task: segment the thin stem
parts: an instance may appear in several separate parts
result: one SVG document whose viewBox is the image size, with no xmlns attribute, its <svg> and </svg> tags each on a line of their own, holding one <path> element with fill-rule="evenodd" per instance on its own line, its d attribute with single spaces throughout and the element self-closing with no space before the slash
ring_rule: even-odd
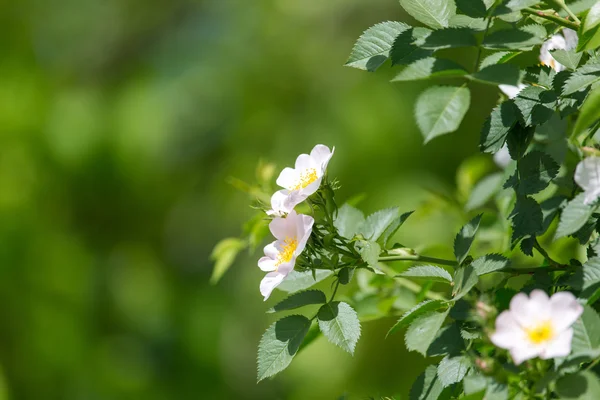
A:
<svg viewBox="0 0 600 400">
<path fill-rule="evenodd" d="M 392 269 L 384 264 L 379 264 L 378 268 L 382 271 L 389 277 L 394 279 L 399 285 L 404 287 L 413 292 L 418 294 L 423 290 L 422 286 L 405 278 L 400 277 L 396 276 L 397 272 Z M 425 297 L 429 299 L 434 300 L 449 301 L 441 294 L 436 292 L 428 291 L 425 293 Z"/>
<path fill-rule="evenodd" d="M 534 15 L 539 17 L 556 23 L 564 27 L 569 28 L 574 30 L 578 30 L 580 23 L 579 19 L 574 18 L 575 22 L 570 21 L 557 15 L 548 13 L 538 10 L 531 8 L 525 8 L 520 11 L 526 14 Z"/>
<path fill-rule="evenodd" d="M 436 264 L 456 267 L 457 263 L 456 261 L 452 260 L 441 259 L 432 257 L 424 256 L 416 254 L 416 255 L 387 256 L 383 257 L 379 257 L 378 261 L 421 261 L 428 262 Z"/>
<path fill-rule="evenodd" d="M 329 301 L 330 304 L 334 299 L 338 289 L 340 282 L 337 278 L 334 290 Z"/>
<path fill-rule="evenodd" d="M 570 9 L 566 4 L 567 3 L 563 0 L 547 0 L 551 3 L 563 9 L 577 24 L 578 25 L 580 24 L 580 20 L 578 18 Z"/>
<path fill-rule="evenodd" d="M 481 42 L 478 46 L 478 50 L 476 58 L 474 67 L 474 71 L 477 72 L 479 69 L 479 65 L 483 49 L 483 41 L 484 41 L 489 29 L 491 25 L 492 18 L 488 17 L 488 18 L 485 30 L 482 37 Z"/>
</svg>

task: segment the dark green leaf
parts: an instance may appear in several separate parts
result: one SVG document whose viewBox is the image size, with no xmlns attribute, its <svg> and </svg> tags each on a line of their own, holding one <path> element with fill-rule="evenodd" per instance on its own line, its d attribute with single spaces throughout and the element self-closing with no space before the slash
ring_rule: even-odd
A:
<svg viewBox="0 0 600 400">
<path fill-rule="evenodd" d="M 472 367 L 470 359 L 466 356 L 462 355 L 460 356 L 452 357 L 446 356 L 440 363 L 437 369 L 438 377 L 443 387 L 447 387 L 455 383 L 462 381 L 468 371 Z"/>
<path fill-rule="evenodd" d="M 481 136 L 480 148 L 482 152 L 491 153 L 497 153 L 502 147 L 510 130 L 514 126 L 517 121 L 518 110 L 512 101 L 506 101 L 495 108 L 484 124 Z"/>
<path fill-rule="evenodd" d="M 319 290 L 308 290 L 295 293 L 283 300 L 277 304 L 271 309 L 266 312 L 270 313 L 299 308 L 307 305 L 316 304 L 324 304 L 327 300 L 325 294 Z"/>
<path fill-rule="evenodd" d="M 388 21 L 374 25 L 364 32 L 357 41 L 345 65 L 356 68 L 370 71 L 374 71 L 386 61 L 389 55 L 389 52 L 396 37 L 402 32 L 408 30 L 410 26 L 400 22 L 392 21 Z"/>
<path fill-rule="evenodd" d="M 538 0 L 510 0 L 506 3 L 506 7 L 512 10 L 517 11 L 521 10 L 525 8 L 533 6 L 538 4 L 542 1 Z"/>
<path fill-rule="evenodd" d="M 390 57 L 393 65 L 405 64 L 409 64 L 413 62 L 430 56 L 433 54 L 433 50 L 422 49 L 414 43 L 421 38 L 427 36 L 432 31 L 426 28 L 416 27 L 403 32 L 396 37 L 390 52 Z"/>
<path fill-rule="evenodd" d="M 544 27 L 540 25 L 529 25 L 516 29 L 499 30 L 492 33 L 485 38 L 483 42 L 483 47 L 490 49 L 530 50 L 535 46 L 543 43 L 547 35 L 547 33 Z"/>
<path fill-rule="evenodd" d="M 320 329 L 324 335 L 330 342 L 340 347 L 351 354 L 353 354 L 357 342 L 360 336 L 361 330 L 360 323 L 356 312 L 351 306 L 344 302 L 333 302 L 328 303 L 321 307 L 318 313 L 318 321 Z"/>
<path fill-rule="evenodd" d="M 354 274 L 356 268 L 352 267 L 345 267 L 339 270 L 338 276 L 340 284 L 346 285 L 350 283 Z"/>
<path fill-rule="evenodd" d="M 493 272 L 500 271 L 510 266 L 510 260 L 499 254 L 489 254 L 478 258 L 473 261 L 471 265 L 475 271 L 478 276 Z"/>
<path fill-rule="evenodd" d="M 580 371 L 578 373 L 567 375 L 559 379 L 556 383 L 556 393 L 559 395 L 560 399 L 567 400 L 573 399 L 582 400 L 596 400 L 600 398 L 600 382 L 597 376 L 592 371 Z"/>
<path fill-rule="evenodd" d="M 407 330 L 405 337 L 405 342 L 406 346 L 409 351 L 417 351 L 424 356 L 426 356 L 428 348 L 436 337 L 448 314 L 448 310 L 444 312 L 429 312 L 420 316 L 412 322 Z"/>
<path fill-rule="evenodd" d="M 568 95 L 579 91 L 599 81 L 600 81 L 600 63 L 589 63 L 582 66 L 572 73 L 563 86 L 563 95 Z"/>
<path fill-rule="evenodd" d="M 548 155 L 539 151 L 532 151 L 519 160 L 517 169 L 519 176 L 519 182 L 515 189 L 518 195 L 526 195 L 538 193 L 547 187 L 552 180 L 556 177 L 560 166 Z"/>
<path fill-rule="evenodd" d="M 442 393 L 451 390 L 449 389 L 444 389 L 437 375 L 437 368 L 431 364 L 425 370 L 417 379 L 412 386 L 409 395 L 409 400 L 437 400 L 441 398 Z"/>
<path fill-rule="evenodd" d="M 596 350 L 600 349 L 600 317 L 592 307 L 585 305 L 583 314 L 575 323 L 573 326 L 573 338 L 571 344 L 572 354 L 578 354 L 585 353 L 591 350 Z"/>
<path fill-rule="evenodd" d="M 454 253 L 459 265 L 464 261 L 470 249 L 474 239 L 479 226 L 481 220 L 482 214 L 480 214 L 474 218 L 462 227 L 456 236 L 454 242 Z"/>
<path fill-rule="evenodd" d="M 421 37 L 415 41 L 415 44 L 420 47 L 425 49 L 436 50 L 451 48 L 468 47 L 472 47 L 478 45 L 472 30 L 465 28 L 446 28 L 432 31 L 427 35 Z"/>
<path fill-rule="evenodd" d="M 518 67 L 512 64 L 497 64 L 488 66 L 471 75 L 474 80 L 493 85 L 498 85 L 502 84 L 507 85 L 517 86 L 521 83 L 524 74 L 520 71 Z"/>
<path fill-rule="evenodd" d="M 596 88 L 591 90 L 585 100 L 581 108 L 579 117 L 577 118 L 573 132 L 573 135 L 576 135 L 582 132 L 594 123 L 600 119 L 600 88 Z"/>
<path fill-rule="evenodd" d="M 584 225 L 592 215 L 595 208 L 589 205 L 584 205 L 585 193 L 580 193 L 572 200 L 567 203 L 561 214 L 558 227 L 555 236 L 556 239 L 573 234 L 583 227 Z"/>
<path fill-rule="evenodd" d="M 432 28 L 438 29 L 448 27 L 450 18 L 456 14 L 456 7 L 453 0 L 400 0 L 400 4 L 406 11 L 410 15 L 420 22 Z"/>
<path fill-rule="evenodd" d="M 553 113 L 557 103 L 557 97 L 554 92 L 538 86 L 528 86 L 521 91 L 514 100 L 516 105 L 520 111 L 523 123 L 527 126 L 542 124 L 550 119 Z"/>
<path fill-rule="evenodd" d="M 482 0 L 456 0 L 456 4 L 459 10 L 466 15 L 475 18 L 482 18 L 487 16 L 487 10 L 486 6 Z"/>
<path fill-rule="evenodd" d="M 508 61 L 521 53 L 519 52 L 502 51 L 496 52 L 491 54 L 483 59 L 480 65 L 480 69 L 483 69 L 489 66 L 498 64 L 502 64 Z"/>
<path fill-rule="evenodd" d="M 515 206 L 509 217 L 512 219 L 513 227 L 513 236 L 512 240 L 513 244 L 517 242 L 522 237 L 530 235 L 535 235 L 542 230 L 543 215 L 540 206 L 533 198 L 522 196 L 518 196 Z"/>
<path fill-rule="evenodd" d="M 466 75 L 467 71 L 459 65 L 448 60 L 430 57 L 418 60 L 410 64 L 395 76 L 391 82 L 418 80 L 445 77 L 458 77 Z"/>
<path fill-rule="evenodd" d="M 427 300 L 418 304 L 411 309 L 404 313 L 396 323 L 389 331 L 387 335 L 392 334 L 405 327 L 412 323 L 415 319 L 424 314 L 431 311 L 435 311 L 445 306 L 447 304 L 443 301 L 439 300 Z"/>
<path fill-rule="evenodd" d="M 425 90 L 418 98 L 416 104 L 415 111 L 417 123 L 424 138 L 426 143 L 438 136 L 452 132 L 457 130 L 470 105 L 470 92 L 468 88 L 464 87 L 451 87 L 435 86 Z"/>
<path fill-rule="evenodd" d="M 587 298 L 595 292 L 600 286 L 600 257 L 594 257 L 587 260 L 580 269 L 578 269 L 569 281 L 570 285 L 575 289 L 581 290 L 582 292 L 580 296 L 582 298 Z"/>
<path fill-rule="evenodd" d="M 509 132 L 506 140 L 508 149 L 510 155 L 513 160 L 517 160 L 521 159 L 526 152 L 534 136 L 535 131 L 535 127 L 525 127 L 520 123 L 516 123 L 513 127 Z M 505 187 L 509 187 L 506 184 Z"/>
<path fill-rule="evenodd" d="M 470 29 L 474 31 L 485 31 L 487 24 L 486 20 L 482 18 L 472 18 L 466 15 L 458 14 L 451 18 L 449 23 L 450 27 L 461 28 L 466 28 Z"/>
<path fill-rule="evenodd" d="M 461 267 L 457 269 L 455 274 L 454 281 L 455 283 L 453 291 L 453 299 L 454 301 L 458 300 L 466 295 L 478 282 L 478 277 L 477 273 L 472 265 L 466 265 L 468 266 Z"/>
</svg>

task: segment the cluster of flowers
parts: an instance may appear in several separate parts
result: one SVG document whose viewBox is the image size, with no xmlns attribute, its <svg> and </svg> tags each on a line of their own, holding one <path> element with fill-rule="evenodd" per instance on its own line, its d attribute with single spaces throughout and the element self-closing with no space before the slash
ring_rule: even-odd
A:
<svg viewBox="0 0 600 400">
<path fill-rule="evenodd" d="M 268 227 L 276 240 L 264 247 L 264 256 L 258 262 L 259 268 L 267 273 L 260 284 L 260 291 L 266 301 L 274 288 L 278 286 L 293 269 L 297 258 L 303 251 L 312 231 L 314 220 L 311 216 L 296 213 L 294 207 L 304 201 L 318 190 L 326 171 L 327 165 L 334 152 L 326 146 L 318 144 L 314 147 L 310 154 L 302 154 L 297 157 L 294 168 L 284 168 L 275 182 L 284 189 L 275 192 L 271 198 L 271 209 L 266 213 L 274 217 Z"/>
</svg>

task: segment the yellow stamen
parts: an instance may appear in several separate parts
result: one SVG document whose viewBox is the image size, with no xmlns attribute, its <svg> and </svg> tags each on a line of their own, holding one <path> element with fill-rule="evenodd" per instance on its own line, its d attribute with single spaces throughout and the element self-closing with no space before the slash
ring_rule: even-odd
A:
<svg viewBox="0 0 600 400">
<path fill-rule="evenodd" d="M 277 257 L 277 261 L 275 265 L 276 267 L 284 263 L 290 262 L 298 245 L 298 241 L 294 238 L 285 237 L 287 238 L 284 241 L 284 247 L 280 252 Z"/>
<path fill-rule="evenodd" d="M 535 344 L 540 344 L 547 341 L 551 340 L 554 336 L 554 330 L 550 321 L 544 321 L 535 326 L 531 328 L 526 328 L 525 331 L 529 340 Z"/>
<path fill-rule="evenodd" d="M 315 168 L 309 168 L 300 174 L 300 178 L 297 184 L 291 189 L 294 190 L 299 190 L 305 188 L 312 183 L 318 179 L 317 172 Z"/>
</svg>

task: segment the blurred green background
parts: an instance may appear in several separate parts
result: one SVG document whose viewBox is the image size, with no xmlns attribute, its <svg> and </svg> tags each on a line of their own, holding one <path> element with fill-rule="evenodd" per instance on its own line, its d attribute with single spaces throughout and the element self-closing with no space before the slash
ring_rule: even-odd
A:
<svg viewBox="0 0 600 400">
<path fill-rule="evenodd" d="M 257 254 L 243 254 L 216 287 L 209 284 L 212 248 L 220 239 L 241 233 L 240 223 L 253 214 L 246 196 L 225 183 L 230 175 L 252 182 L 259 158 L 275 162 L 279 170 L 320 142 L 337 148 L 329 170 L 343 184 L 338 196 L 340 202 L 359 192 L 367 195 L 360 206 L 366 213 L 395 204 L 408 211 L 432 200 L 430 189 L 455 194 L 456 171 L 462 159 L 477 152 L 480 125 L 498 97 L 495 88 L 471 85 L 473 105 L 459 131 L 424 146 L 413 117 L 413 103 L 423 84 L 390 84 L 394 71 L 387 63 L 375 75 L 343 66 L 356 38 L 369 26 L 385 20 L 412 22 L 395 0 L 24 0 L 1 3 L 0 134 L 0 399 L 334 399 L 345 393 L 351 398 L 400 394 L 403 398 L 426 362 L 419 354 L 405 352 L 402 335 L 384 339 L 393 319 L 366 322 L 354 358 L 320 338 L 297 357 L 288 370 L 273 379 L 256 384 L 256 349 L 260 336 L 275 317 L 264 312 L 283 295 L 279 292 L 264 304 L 257 288 L 263 273 L 256 267 Z M 417 217 L 401 230 L 397 239 L 410 246 L 449 245 L 465 216 L 439 209 Z M 475 54 L 455 52 L 449 55 L 468 67 L 474 62 Z"/>
</svg>

